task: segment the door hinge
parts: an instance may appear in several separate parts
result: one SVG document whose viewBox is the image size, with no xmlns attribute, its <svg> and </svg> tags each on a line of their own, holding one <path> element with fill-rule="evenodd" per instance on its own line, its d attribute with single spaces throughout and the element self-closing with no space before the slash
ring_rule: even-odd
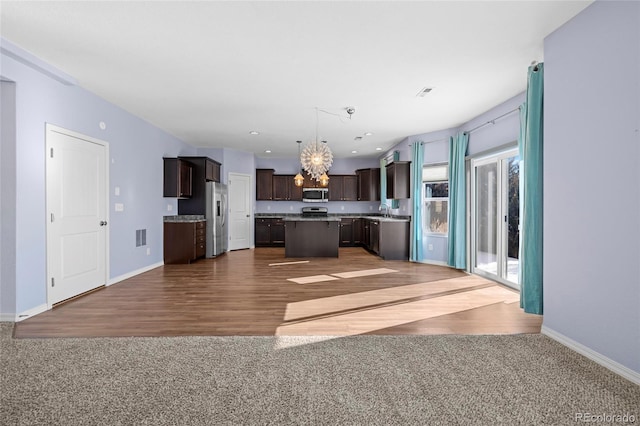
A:
<svg viewBox="0 0 640 426">
<path fill-rule="evenodd" d="M 52 277 L 51 280 L 51 287 L 55 287 L 55 278 Z"/>
<path fill-rule="evenodd" d="M 54 214 L 52 213 L 51 212 L 50 217 L 51 222 L 54 222 L 55 218 L 54 219 Z"/>
<path fill-rule="evenodd" d="M 54 156 L 54 149 L 52 148 L 50 148 L 50 157 L 53 158 Z"/>
</svg>

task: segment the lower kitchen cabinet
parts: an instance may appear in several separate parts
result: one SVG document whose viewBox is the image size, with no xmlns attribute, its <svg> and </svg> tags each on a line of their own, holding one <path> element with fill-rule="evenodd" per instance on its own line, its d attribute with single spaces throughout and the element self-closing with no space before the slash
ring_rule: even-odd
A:
<svg viewBox="0 0 640 426">
<path fill-rule="evenodd" d="M 192 261 L 205 256 L 206 244 L 206 220 L 192 222 L 164 222 L 164 264 L 170 264 L 191 263 Z"/>
<path fill-rule="evenodd" d="M 280 247 L 284 246 L 285 238 L 285 232 L 284 221 L 280 218 L 255 218 L 254 237 L 254 243 L 256 247 Z"/>
<path fill-rule="evenodd" d="M 408 260 L 409 256 L 409 221 L 389 221 L 369 219 L 368 222 L 368 241 L 365 235 L 365 247 L 386 260 Z M 367 229 L 365 225 L 362 229 Z"/>
<path fill-rule="evenodd" d="M 363 226 L 363 219 L 359 218 L 342 218 L 340 225 L 340 247 L 346 247 L 357 246 L 362 244 Z"/>
</svg>

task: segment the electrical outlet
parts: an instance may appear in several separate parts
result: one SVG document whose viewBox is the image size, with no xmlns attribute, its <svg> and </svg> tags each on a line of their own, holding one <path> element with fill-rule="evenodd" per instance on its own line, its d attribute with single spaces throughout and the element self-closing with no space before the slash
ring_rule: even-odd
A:
<svg viewBox="0 0 640 426">
<path fill-rule="evenodd" d="M 267 210 L 270 211 L 271 210 L 271 206 L 269 205 L 267 205 Z"/>
<path fill-rule="evenodd" d="M 428 249 L 429 251 L 433 251 L 433 246 L 432 244 L 428 244 Z"/>
<path fill-rule="evenodd" d="M 168 204 L 167 207 L 167 211 L 171 211 L 173 210 L 173 206 L 170 204 Z"/>
<path fill-rule="evenodd" d="M 344 211 L 344 205 L 342 205 L 341 208 L 342 211 Z"/>
<path fill-rule="evenodd" d="M 293 206 L 289 206 L 289 210 L 292 211 L 293 210 Z"/>
<path fill-rule="evenodd" d="M 150 248 L 147 248 L 146 250 L 146 254 L 149 255 L 151 254 L 151 252 Z"/>
<path fill-rule="evenodd" d="M 124 211 L 124 204 L 120 203 L 115 203 L 115 210 L 116 212 L 120 212 Z"/>
</svg>

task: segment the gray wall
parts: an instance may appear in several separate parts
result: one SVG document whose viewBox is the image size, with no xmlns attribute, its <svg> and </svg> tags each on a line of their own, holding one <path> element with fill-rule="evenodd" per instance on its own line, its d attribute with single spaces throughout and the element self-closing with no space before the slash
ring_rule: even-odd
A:
<svg viewBox="0 0 640 426">
<path fill-rule="evenodd" d="M 15 83 L 1 80 L 0 85 L 0 211 L 0 320 L 7 321 L 14 321 L 16 312 L 16 291 L 15 284 L 16 276 L 15 259 L 16 230 L 15 228 L 16 218 L 14 205 L 16 200 L 16 175 L 15 160 L 16 146 Z"/>
<path fill-rule="evenodd" d="M 545 39 L 544 183 L 544 326 L 569 338 L 639 373 L 640 369 L 640 54 L 640 2 L 596 2 Z"/>
<path fill-rule="evenodd" d="M 16 242 L 8 249 L 15 253 L 15 309 L 18 314 L 31 309 L 41 309 L 46 303 L 45 148 L 45 123 L 49 123 L 109 142 L 110 152 L 110 278 L 116 278 L 162 262 L 162 216 L 166 214 L 168 204 L 176 211 L 176 199 L 163 199 L 162 194 L 162 156 L 195 154 L 196 150 L 155 127 L 77 86 L 66 85 L 20 60 L 3 52 L 1 59 L 3 78 L 16 82 L 16 140 L 12 147 L 15 151 L 15 206 L 3 205 L 3 213 L 15 215 Z M 147 229 L 148 256 L 145 247 L 135 248 L 135 229 Z M 124 203 L 124 212 L 114 212 L 114 203 Z M 106 130 L 100 130 L 99 122 L 106 122 Z M 115 187 L 120 187 L 120 196 L 114 196 Z M 52 68 L 47 64 L 41 63 L 39 67 Z M 3 236 L 3 255 L 6 243 Z"/>
</svg>

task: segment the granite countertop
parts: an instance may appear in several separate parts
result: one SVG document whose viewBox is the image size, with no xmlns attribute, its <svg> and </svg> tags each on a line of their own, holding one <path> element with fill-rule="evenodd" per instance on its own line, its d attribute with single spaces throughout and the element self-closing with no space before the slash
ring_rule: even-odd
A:
<svg viewBox="0 0 640 426">
<path fill-rule="evenodd" d="M 206 220 L 204 215 L 175 215 L 171 216 L 164 216 L 164 222 L 178 223 L 188 223 L 204 221 Z"/>
<path fill-rule="evenodd" d="M 283 217 L 283 221 L 310 221 L 333 222 L 339 222 L 342 218 L 334 216 L 320 217 L 304 217 L 300 215 L 297 216 L 285 216 Z"/>
<path fill-rule="evenodd" d="M 411 217 L 400 217 L 396 216 L 390 217 L 386 217 L 374 215 L 358 214 L 329 214 L 327 218 L 321 217 L 303 217 L 299 214 L 285 213 L 277 214 L 279 213 L 259 213 L 255 214 L 255 218 L 274 219 L 282 219 L 286 221 L 314 220 L 333 221 L 338 221 L 344 218 L 361 218 L 380 221 L 383 222 L 409 222 Z"/>
</svg>

